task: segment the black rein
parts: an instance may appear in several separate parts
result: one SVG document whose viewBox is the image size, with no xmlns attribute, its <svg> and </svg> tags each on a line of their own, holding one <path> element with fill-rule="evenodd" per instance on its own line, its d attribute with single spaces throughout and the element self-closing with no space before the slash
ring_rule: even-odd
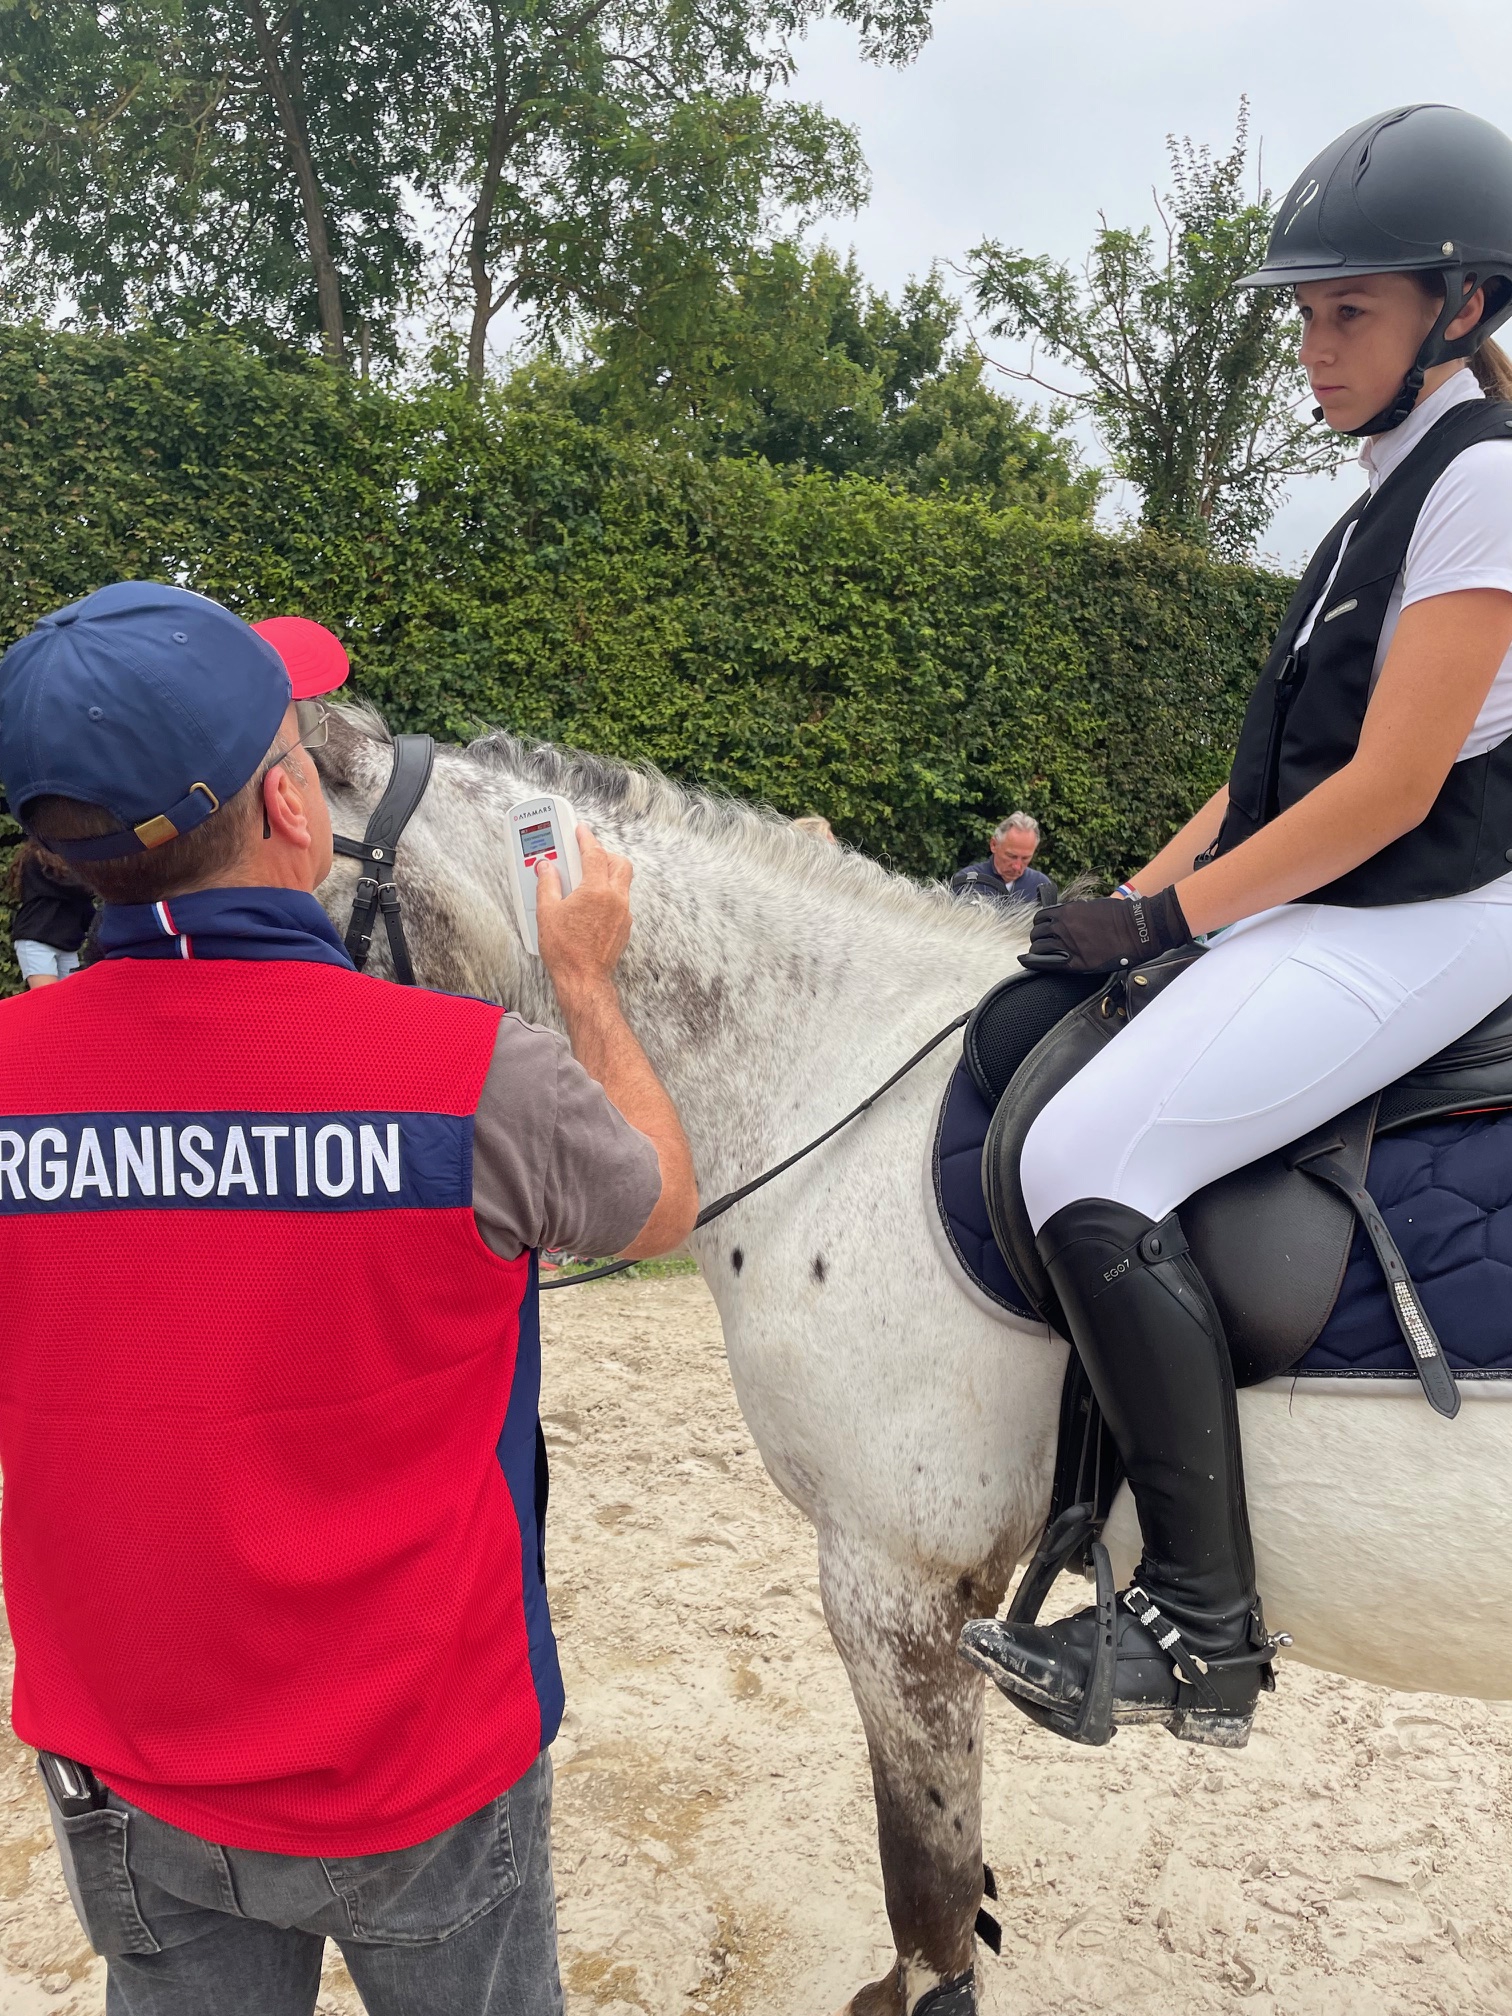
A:
<svg viewBox="0 0 1512 2016">
<path fill-rule="evenodd" d="M 956 1017 L 918 1049 L 907 1061 L 859 1104 L 816 1137 L 767 1171 L 708 1205 L 699 1213 L 693 1230 L 700 1229 L 798 1163 L 870 1109 L 887 1092 L 970 1019 L 970 1010 Z M 540 1283 L 540 1292 L 583 1284 L 615 1275 L 638 1263 L 622 1259 L 579 1274 Z"/>
</svg>

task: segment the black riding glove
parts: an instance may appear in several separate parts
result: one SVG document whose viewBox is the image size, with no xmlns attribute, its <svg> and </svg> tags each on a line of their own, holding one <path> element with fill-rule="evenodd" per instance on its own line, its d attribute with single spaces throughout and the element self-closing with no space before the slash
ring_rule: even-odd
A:
<svg viewBox="0 0 1512 2016">
<path fill-rule="evenodd" d="M 1174 888 L 1169 886 L 1152 896 L 1069 901 L 1041 908 L 1034 917 L 1029 948 L 1019 962 L 1032 970 L 1063 970 L 1096 974 L 1134 967 L 1193 941 Z"/>
</svg>

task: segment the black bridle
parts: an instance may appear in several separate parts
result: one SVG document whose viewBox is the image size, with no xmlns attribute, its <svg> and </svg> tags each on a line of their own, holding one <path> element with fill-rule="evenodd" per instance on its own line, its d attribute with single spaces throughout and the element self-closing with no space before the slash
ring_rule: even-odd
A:
<svg viewBox="0 0 1512 2016">
<path fill-rule="evenodd" d="M 399 892 L 393 877 L 399 840 L 429 785 L 435 750 L 434 738 L 424 735 L 396 736 L 390 779 L 360 841 L 333 834 L 334 851 L 369 865 L 372 871 L 358 879 L 345 945 L 357 969 L 362 971 L 371 950 L 374 928 L 380 910 L 386 927 L 396 981 L 414 986 L 415 977 L 403 929 Z M 814 1139 L 765 1172 L 702 1209 L 693 1229 L 701 1228 L 799 1162 L 859 1117 L 970 1018 L 963 1013 L 940 1030 L 867 1098 Z M 620 1273 L 637 1263 L 621 1259 L 581 1274 L 540 1283 L 541 1291 L 578 1285 Z"/>
<path fill-rule="evenodd" d="M 332 846 L 337 853 L 368 864 L 368 871 L 358 879 L 344 945 L 359 972 L 366 966 L 380 910 L 386 927 L 396 982 L 414 986 L 415 976 L 403 928 L 399 891 L 393 878 L 399 840 L 428 788 L 436 745 L 429 735 L 403 734 L 394 737 L 391 773 L 384 793 L 370 816 L 360 842 L 335 833 Z"/>
</svg>

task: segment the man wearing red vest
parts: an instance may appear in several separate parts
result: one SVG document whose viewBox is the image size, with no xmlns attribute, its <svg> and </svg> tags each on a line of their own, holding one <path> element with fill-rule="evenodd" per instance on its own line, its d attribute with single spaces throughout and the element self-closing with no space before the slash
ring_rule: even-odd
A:
<svg viewBox="0 0 1512 2016">
<path fill-rule="evenodd" d="M 307 748 L 324 734 L 317 698 L 346 677 L 345 655 L 330 632 L 287 618 L 255 630 L 208 599 L 157 584 L 119 583 L 55 613 L 0 659 L 0 776 L 22 824 L 103 896 L 99 961 L 72 983 L 4 1003 L 0 1063 L 0 1237 L 11 1315 L 0 1357 L 3 1575 L 16 1656 L 13 1727 L 38 1750 L 71 1896 L 107 1968 L 110 2016 L 311 2016 L 326 1937 L 335 1939 L 373 2016 L 553 2016 L 561 2010 L 549 1852 L 550 1760 L 563 1697 L 545 1592 L 534 1253 L 543 1244 L 647 1256 L 682 1243 L 698 1203 L 688 1150 L 670 1103 L 620 1013 L 611 973 L 629 934 L 628 869 L 582 832 L 583 881 L 569 898 L 542 887 L 539 937 L 573 1046 L 494 1007 L 358 976 L 313 893 L 332 865 L 331 822 Z M 73 1290 L 60 1321 L 55 1288 L 63 1253 Z"/>
</svg>

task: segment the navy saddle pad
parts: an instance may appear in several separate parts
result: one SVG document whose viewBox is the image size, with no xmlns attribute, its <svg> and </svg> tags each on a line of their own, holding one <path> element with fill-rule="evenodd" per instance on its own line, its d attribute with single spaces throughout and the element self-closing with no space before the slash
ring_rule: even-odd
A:
<svg viewBox="0 0 1512 2016">
<path fill-rule="evenodd" d="M 1460 1380 L 1512 1377 L 1512 1113 L 1438 1119 L 1375 1140 L 1366 1181 L 1423 1299 L 1452 1370 Z M 933 1189 L 946 1237 L 964 1271 L 984 1295 L 1010 1315 L 1039 1320 L 994 1242 L 981 1182 L 982 1151 L 992 1112 L 963 1063 L 957 1067 L 942 1103 L 933 1149 Z M 1337 1302 L 1319 1339 L 1295 1370 L 1301 1376 L 1415 1378 L 1391 1308 L 1381 1270 L 1362 1229 L 1357 1228 Z"/>
</svg>

